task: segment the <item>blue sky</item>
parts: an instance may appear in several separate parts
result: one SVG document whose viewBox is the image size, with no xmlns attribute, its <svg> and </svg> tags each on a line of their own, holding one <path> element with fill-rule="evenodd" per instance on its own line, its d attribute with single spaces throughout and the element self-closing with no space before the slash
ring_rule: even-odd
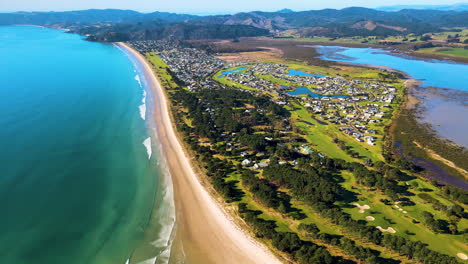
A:
<svg viewBox="0 0 468 264">
<path fill-rule="evenodd" d="M 295 10 L 307 10 L 329 8 L 342 8 L 352 6 L 377 7 L 383 6 L 411 4 L 415 5 L 419 4 L 424 5 L 428 5 L 432 4 L 436 5 L 451 4 L 459 2 L 461 0 L 414 0 L 410 1 L 404 0 L 301 0 L 228 0 L 230 1 L 222 0 L 0 0 L 0 11 L 4 12 L 17 11 L 49 11 L 80 10 L 94 8 L 102 9 L 107 8 L 130 9 L 143 12 L 162 11 L 182 13 L 222 13 L 246 11 L 258 10 L 267 11 L 274 11 L 285 8 L 289 8 Z"/>
</svg>

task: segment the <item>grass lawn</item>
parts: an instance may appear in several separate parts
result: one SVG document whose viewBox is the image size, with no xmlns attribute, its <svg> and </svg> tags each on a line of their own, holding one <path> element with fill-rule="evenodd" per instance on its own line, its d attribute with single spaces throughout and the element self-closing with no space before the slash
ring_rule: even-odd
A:
<svg viewBox="0 0 468 264">
<path fill-rule="evenodd" d="M 324 125 L 319 124 L 303 106 L 295 103 L 293 105 L 294 109 L 291 110 L 292 116 L 292 120 L 296 120 L 295 125 L 301 129 L 309 142 L 309 143 L 313 144 L 313 148 L 327 156 L 334 158 L 339 158 L 350 162 L 357 161 L 350 156 L 336 144 L 332 142 L 333 138 L 337 138 L 345 142 L 345 145 L 351 147 L 353 151 L 358 152 L 360 156 L 370 158 L 374 161 L 382 160 L 381 151 L 381 146 L 377 145 L 372 146 L 362 142 L 358 142 L 353 138 L 344 134 L 338 130 L 337 126 L 331 123 Z M 304 121 L 314 124 L 312 126 L 298 121 Z"/>
<path fill-rule="evenodd" d="M 368 222 L 369 225 L 376 226 L 380 226 L 384 228 L 393 227 L 397 232 L 395 235 L 403 236 L 414 241 L 420 241 L 429 245 L 429 248 L 439 252 L 453 256 L 460 252 L 465 253 L 468 251 L 468 247 L 464 242 L 463 235 L 436 234 L 431 231 L 422 223 L 413 223 L 412 220 L 421 221 L 421 212 L 427 211 L 435 215 L 435 219 L 447 219 L 444 213 L 432 209 L 431 205 L 423 202 L 423 200 L 416 196 L 409 198 L 417 205 L 411 206 L 400 206 L 406 214 L 395 207 L 395 205 L 386 205 L 379 200 L 387 198 L 378 191 L 370 191 L 356 183 L 355 176 L 348 172 L 343 172 L 342 176 L 345 180 L 341 185 L 348 190 L 357 193 L 358 203 L 362 205 L 368 204 L 371 208 L 364 213 L 359 213 L 359 209 L 352 205 L 342 202 L 336 203 L 345 209 L 342 209 L 351 215 L 353 219 L 365 221 L 365 216 L 373 216 L 376 220 Z M 464 219 L 458 225 L 460 232 L 467 227 L 468 221 Z M 418 182 L 419 186 L 431 186 L 420 180 L 414 180 Z M 437 197 L 441 202 L 450 203 L 450 202 L 441 197 Z M 411 232 L 409 235 L 405 231 Z"/>
<path fill-rule="evenodd" d="M 167 71 L 168 67 L 168 66 L 160 57 L 153 53 L 146 53 L 146 58 L 153 64 L 157 71 L 157 74 L 162 83 L 163 86 L 167 88 L 174 88 L 178 87 L 178 86 L 171 76 Z"/>
<path fill-rule="evenodd" d="M 254 91 L 258 91 L 255 88 L 245 85 L 232 81 L 225 77 L 221 77 L 223 76 L 223 72 L 227 71 L 231 71 L 239 68 L 246 67 L 250 67 L 247 65 L 245 66 L 238 66 L 230 68 L 229 69 L 220 71 L 216 73 L 213 77 L 214 80 L 224 85 L 240 89 Z M 248 69 L 244 69 L 245 70 L 237 71 L 235 72 L 243 72 L 247 70 Z"/>
<path fill-rule="evenodd" d="M 467 57 L 468 59 L 468 49 L 460 48 L 429 48 L 427 49 L 421 49 L 417 52 L 429 53 L 440 54 L 451 56 L 463 57 Z"/>
</svg>

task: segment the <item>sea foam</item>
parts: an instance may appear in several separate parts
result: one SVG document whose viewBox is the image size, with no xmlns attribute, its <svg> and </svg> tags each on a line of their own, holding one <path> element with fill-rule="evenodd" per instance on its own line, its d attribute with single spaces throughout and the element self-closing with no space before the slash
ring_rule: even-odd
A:
<svg viewBox="0 0 468 264">
<path fill-rule="evenodd" d="M 171 260 L 171 254 L 172 244 L 176 233 L 175 229 L 176 217 L 173 192 L 173 182 L 167 165 L 167 161 L 161 151 L 160 138 L 153 127 L 153 136 L 157 145 L 155 147 L 159 154 L 157 160 L 159 168 L 161 172 L 161 183 L 159 186 L 157 191 L 158 195 L 155 201 L 156 206 L 154 209 L 153 214 L 158 217 L 158 225 L 159 227 L 157 232 L 151 236 L 157 239 L 150 242 L 151 246 L 154 247 L 154 255 L 146 258 L 147 259 L 138 263 L 139 264 L 168 264 Z M 185 255 L 182 248 L 182 255 Z"/>
<path fill-rule="evenodd" d="M 144 121 L 146 118 L 146 104 L 143 104 L 139 106 L 140 114 L 141 117 Z"/>
<path fill-rule="evenodd" d="M 137 82 L 139 83 L 140 87 L 142 87 L 142 85 L 141 80 L 139 75 L 137 75 L 134 77 Z"/>
<path fill-rule="evenodd" d="M 143 95 L 142 102 L 143 104 L 139 106 L 140 114 L 141 117 L 144 121 L 146 118 L 146 109 L 147 111 L 146 104 L 146 98 L 147 94 L 145 90 L 143 90 Z"/>
<path fill-rule="evenodd" d="M 149 136 L 143 143 L 143 144 L 146 148 L 149 160 L 151 158 L 152 152 L 151 138 Z"/>
</svg>

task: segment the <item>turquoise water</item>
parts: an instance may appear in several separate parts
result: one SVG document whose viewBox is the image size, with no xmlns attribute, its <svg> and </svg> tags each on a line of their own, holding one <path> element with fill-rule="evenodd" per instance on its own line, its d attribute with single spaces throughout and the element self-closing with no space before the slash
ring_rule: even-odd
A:
<svg viewBox="0 0 468 264">
<path fill-rule="evenodd" d="M 249 67 L 239 67 L 241 68 L 236 68 L 231 70 L 225 71 L 224 70 L 220 76 L 218 76 L 218 78 L 222 78 L 229 74 L 242 74 L 242 71 L 246 70 Z"/>
<path fill-rule="evenodd" d="M 289 69 L 288 72 L 289 75 L 297 76 L 314 77 L 324 77 L 325 75 L 316 74 L 312 74 L 308 73 L 298 70 L 293 69 Z"/>
<path fill-rule="evenodd" d="M 419 79 L 423 81 L 423 86 L 430 86 L 442 88 L 450 88 L 464 91 L 468 91 L 468 64 L 459 63 L 455 63 L 447 61 L 423 59 L 405 56 L 399 56 L 389 51 L 370 48 L 347 48 L 335 46 L 313 46 L 317 47 L 317 51 L 322 54 L 322 58 L 327 60 L 365 64 L 387 66 L 407 73 L 414 78 Z"/>
<path fill-rule="evenodd" d="M 158 184 L 158 174 L 143 143 L 148 137 L 148 129 L 145 123 L 142 105 L 143 89 L 137 81 L 135 67 L 122 51 L 113 46 L 83 41 L 79 36 L 56 30 L 18 26 L 14 27 L 0 27 L 0 160 L 0 206 L 3 214 L 0 218 L 0 263 L 31 264 L 84 264 L 123 264 L 140 242 L 149 220 Z"/>
<path fill-rule="evenodd" d="M 292 95 L 305 95 L 305 94 L 309 95 L 314 98 L 321 98 L 325 97 L 336 98 L 347 98 L 350 96 L 344 95 L 330 95 L 332 96 L 322 95 L 311 91 L 306 87 L 296 87 L 298 88 L 294 88 L 294 90 L 287 92 L 287 94 Z"/>
</svg>

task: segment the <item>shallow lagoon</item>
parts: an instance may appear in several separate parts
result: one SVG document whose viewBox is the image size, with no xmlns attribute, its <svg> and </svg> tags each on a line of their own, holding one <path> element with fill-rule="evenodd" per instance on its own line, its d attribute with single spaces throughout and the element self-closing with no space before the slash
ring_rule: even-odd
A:
<svg viewBox="0 0 468 264">
<path fill-rule="evenodd" d="M 422 102 L 418 108 L 422 110 L 420 119 L 422 122 L 430 124 L 433 129 L 442 137 L 450 140 L 464 147 L 468 147 L 468 143 L 466 135 L 468 128 L 468 109 L 467 105 L 468 99 L 468 64 L 458 63 L 447 61 L 422 59 L 413 57 L 396 54 L 389 51 L 369 48 L 348 48 L 333 46 L 313 46 L 321 54 L 323 59 L 347 63 L 360 64 L 389 67 L 409 74 L 411 77 L 419 79 L 423 82 L 422 87 L 413 90 L 413 94 L 417 96 Z M 417 160 L 418 164 L 427 169 L 430 173 L 429 177 L 438 179 L 465 189 L 468 189 L 466 182 L 449 174 L 427 161 L 421 160 Z"/>
<path fill-rule="evenodd" d="M 347 48 L 335 46 L 309 46 L 315 47 L 325 60 L 372 65 L 379 65 L 389 67 L 407 73 L 414 78 L 423 81 L 423 86 L 432 86 L 442 88 L 450 88 L 464 91 L 468 91 L 468 64 L 459 63 L 430 59 L 422 59 L 398 54 L 385 50 L 370 48 Z"/>
<path fill-rule="evenodd" d="M 448 89 L 437 89 L 439 96 L 434 96 L 433 89 L 418 89 L 417 95 L 422 101 L 422 108 L 423 112 L 422 121 L 431 124 L 433 129 L 437 131 L 439 135 L 463 146 L 468 147 L 468 143 L 464 132 L 468 130 L 468 109 L 466 101 L 458 98 L 466 98 L 468 91 L 468 64 L 459 63 L 430 59 L 424 59 L 396 54 L 389 51 L 370 48 L 349 48 L 334 46 L 309 46 L 316 48 L 318 52 L 322 54 L 323 59 L 328 60 L 351 63 L 390 67 L 397 70 L 405 72 L 414 78 L 419 79 L 423 82 L 422 87 L 427 87 L 450 88 Z M 447 96 L 455 92 L 459 92 L 457 96 L 452 96 L 451 102 L 447 102 Z M 444 97 L 443 101 L 440 97 Z"/>
</svg>

